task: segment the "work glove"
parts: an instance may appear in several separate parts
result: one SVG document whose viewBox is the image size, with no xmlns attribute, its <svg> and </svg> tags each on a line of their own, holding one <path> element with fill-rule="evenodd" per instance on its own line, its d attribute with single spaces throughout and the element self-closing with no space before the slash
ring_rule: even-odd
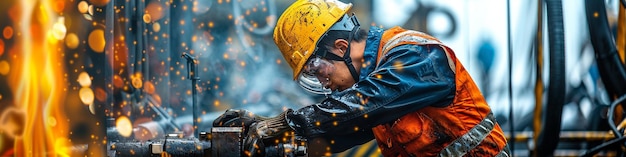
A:
<svg viewBox="0 0 626 157">
<path fill-rule="evenodd" d="M 244 153 L 248 156 L 265 156 L 265 145 L 262 140 L 279 137 L 286 131 L 292 130 L 288 125 L 286 118 L 287 115 L 292 113 L 294 110 L 288 109 L 279 115 L 275 117 L 265 119 L 251 124 L 247 132 L 247 135 L 244 140 Z"/>
<path fill-rule="evenodd" d="M 214 120 L 213 125 L 215 127 L 241 127 L 248 128 L 252 123 L 267 119 L 266 117 L 262 117 L 254 114 L 251 112 L 246 110 L 232 109 L 228 109 L 224 113 Z"/>
</svg>

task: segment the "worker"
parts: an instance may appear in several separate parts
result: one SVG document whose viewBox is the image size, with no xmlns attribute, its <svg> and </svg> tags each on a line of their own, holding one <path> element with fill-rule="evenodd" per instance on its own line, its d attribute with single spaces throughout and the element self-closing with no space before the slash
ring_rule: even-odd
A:
<svg viewBox="0 0 626 157">
<path fill-rule="evenodd" d="M 297 110 L 287 109 L 276 117 L 262 118 L 244 110 L 228 110 L 214 121 L 214 126 L 231 126 L 235 123 L 245 123 L 247 136 L 244 142 L 246 153 L 253 156 L 263 154 L 264 140 L 283 135 L 287 130 L 310 139 L 321 139 L 328 145 L 327 152 L 336 153 L 375 139 L 382 154 L 388 156 L 509 156 L 509 151 L 505 137 L 483 96 L 469 74 L 450 48 L 435 38 L 421 32 L 395 27 L 386 30 L 376 27 L 370 27 L 369 31 L 361 29 L 356 16 L 348 13 L 353 5 L 334 0 L 297 0 L 285 10 L 278 20 L 272 37 L 287 63 L 292 68 L 294 80 L 307 91 L 327 95 L 326 99 L 319 103 L 306 106 Z"/>
</svg>

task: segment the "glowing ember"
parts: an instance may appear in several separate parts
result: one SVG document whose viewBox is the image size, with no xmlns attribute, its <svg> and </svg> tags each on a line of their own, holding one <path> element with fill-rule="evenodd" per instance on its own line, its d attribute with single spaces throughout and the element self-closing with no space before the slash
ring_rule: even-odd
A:
<svg viewBox="0 0 626 157">
<path fill-rule="evenodd" d="M 58 21 L 53 25 L 52 32 L 53 36 L 58 40 L 60 40 L 64 39 L 67 32 L 67 28 L 65 27 L 64 22 L 65 21 L 63 17 L 59 17 Z"/>
<path fill-rule="evenodd" d="M 108 4 L 110 0 L 89 0 L 93 5 L 100 6 L 104 6 Z"/>
<path fill-rule="evenodd" d="M 144 14 L 143 17 L 143 21 L 146 23 L 151 23 L 152 21 L 150 14 Z"/>
<path fill-rule="evenodd" d="M 4 52 L 5 46 L 4 41 L 2 40 L 0 40 L 0 56 L 2 56 Z"/>
<path fill-rule="evenodd" d="M 65 39 L 65 43 L 68 48 L 73 49 L 77 48 L 79 44 L 79 39 L 77 35 L 73 33 L 69 33 L 69 35 L 68 33 Z"/>
<path fill-rule="evenodd" d="M 116 121 L 116 127 L 120 135 L 124 136 L 125 137 L 130 137 L 133 131 L 132 130 L 132 124 L 130 120 L 125 116 L 120 116 Z"/>
<path fill-rule="evenodd" d="M 79 12 L 84 14 L 88 12 L 89 6 L 90 5 L 86 2 L 84 1 L 82 1 L 78 3 L 78 8 Z"/>
<path fill-rule="evenodd" d="M 93 5 L 89 5 L 88 10 L 88 14 L 93 16 L 94 11 L 93 7 L 94 9 Z"/>
<path fill-rule="evenodd" d="M 98 86 L 95 90 L 95 96 L 96 100 L 101 101 L 99 102 L 104 102 L 106 99 L 106 95 L 107 97 L 106 91 L 103 91 L 105 90 L 99 87 Z"/>
<path fill-rule="evenodd" d="M 89 110 L 91 114 L 95 115 L 95 111 L 96 113 L 95 108 L 95 104 L 93 103 L 89 105 Z"/>
<path fill-rule="evenodd" d="M 96 52 L 100 53 L 104 51 L 106 41 L 105 40 L 104 35 L 104 31 L 101 29 L 95 29 L 89 34 L 88 39 L 88 43 L 91 49 Z"/>
<path fill-rule="evenodd" d="M 56 1 L 53 6 L 53 10 L 58 13 L 62 13 L 64 9 L 65 5 L 64 1 Z"/>
<path fill-rule="evenodd" d="M 91 88 L 87 87 L 82 87 L 79 92 L 79 95 L 81 100 L 85 105 L 89 105 L 93 103 L 94 99 L 94 94 Z"/>
<path fill-rule="evenodd" d="M 92 84 L 89 74 L 85 72 L 81 72 L 79 75 L 77 80 L 82 87 L 87 87 L 91 86 L 91 82 Z"/>
<path fill-rule="evenodd" d="M 52 117 L 48 117 L 47 121 L 46 121 L 49 126 L 55 126 L 57 123 L 56 118 Z"/>
<path fill-rule="evenodd" d="M 160 96 L 155 94 L 154 96 L 153 94 L 153 97 L 157 104 L 154 105 L 161 106 L 159 105 L 163 102 L 162 101 Z"/>
<path fill-rule="evenodd" d="M 83 14 L 83 16 L 86 20 L 91 21 L 93 20 L 93 17 L 91 15 L 87 14 Z"/>
<path fill-rule="evenodd" d="M 153 1 L 146 6 L 145 11 L 146 9 L 145 13 L 150 15 L 150 16 L 151 21 L 157 21 L 162 18 L 163 18 L 164 15 L 163 10 L 164 12 L 164 8 L 159 2 Z"/>
<path fill-rule="evenodd" d="M 8 62 L 3 60 L 1 60 L 0 63 L 0 75 L 7 75 L 10 71 L 10 66 Z"/>
<path fill-rule="evenodd" d="M 144 90 L 145 92 L 149 94 L 154 94 L 156 90 L 154 84 L 152 82 L 148 81 L 146 83 L 145 81 Z"/>
<path fill-rule="evenodd" d="M 160 24 L 158 22 L 153 24 L 153 28 L 154 32 L 159 32 L 161 28 Z"/>
<path fill-rule="evenodd" d="M 122 88 L 124 84 L 124 82 L 120 76 L 118 75 L 114 75 L 113 78 L 113 84 L 115 88 Z"/>
<path fill-rule="evenodd" d="M 399 61 L 397 61 L 393 63 L 394 68 L 399 71 L 402 71 L 404 67 L 403 66 L 403 62 Z"/>
<path fill-rule="evenodd" d="M 143 83 L 141 74 L 138 73 L 138 74 L 131 76 L 131 80 L 132 86 L 138 89 L 143 87 Z"/>
<path fill-rule="evenodd" d="M 3 30 L 3 35 L 5 39 L 11 39 L 13 35 L 13 28 L 10 26 L 6 26 Z"/>
</svg>

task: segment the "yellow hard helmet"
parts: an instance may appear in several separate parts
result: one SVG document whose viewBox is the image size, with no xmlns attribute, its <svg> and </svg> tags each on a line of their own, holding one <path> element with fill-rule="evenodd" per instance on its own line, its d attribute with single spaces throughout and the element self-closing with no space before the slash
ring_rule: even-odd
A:
<svg viewBox="0 0 626 157">
<path fill-rule="evenodd" d="M 352 7 L 351 3 L 346 4 L 337 0 L 297 0 L 285 10 L 278 20 L 274 31 L 273 38 L 275 43 L 278 47 L 286 61 L 289 64 L 293 71 L 293 79 L 295 80 L 301 72 L 306 61 L 311 57 L 315 50 L 318 42 L 338 20 L 342 18 Z"/>
</svg>

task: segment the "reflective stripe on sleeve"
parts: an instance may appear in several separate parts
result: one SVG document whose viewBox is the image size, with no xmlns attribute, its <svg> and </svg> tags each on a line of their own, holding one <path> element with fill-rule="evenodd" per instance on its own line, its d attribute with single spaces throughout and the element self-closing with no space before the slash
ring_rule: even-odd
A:
<svg viewBox="0 0 626 157">
<path fill-rule="evenodd" d="M 447 157 L 454 156 L 462 156 L 473 149 L 481 143 L 486 136 L 490 134 L 493 129 L 495 125 L 495 118 L 493 117 L 493 113 L 490 112 L 481 122 L 472 128 L 472 129 L 462 136 L 458 138 L 447 146 L 440 152 L 439 156 Z"/>
</svg>

